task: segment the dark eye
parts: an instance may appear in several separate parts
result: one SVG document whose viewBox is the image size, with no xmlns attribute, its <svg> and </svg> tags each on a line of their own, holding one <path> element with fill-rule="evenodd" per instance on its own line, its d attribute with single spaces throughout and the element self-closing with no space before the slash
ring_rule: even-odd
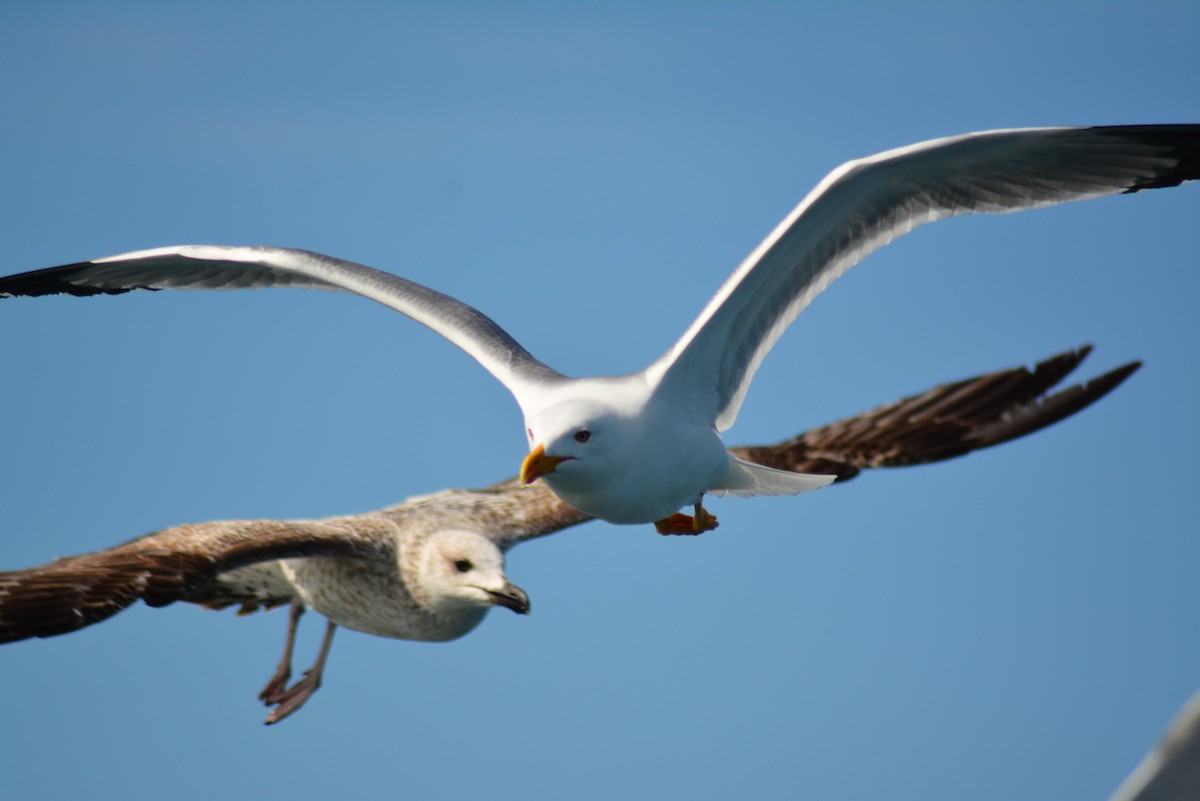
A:
<svg viewBox="0 0 1200 801">
<path fill-rule="evenodd" d="M 575 433 L 574 438 L 577 442 L 581 443 L 585 443 L 589 441 L 591 435 L 590 431 L 586 430 L 581 430 Z"/>
<path fill-rule="evenodd" d="M 458 572 L 465 573 L 473 569 L 473 565 L 470 561 L 463 559 L 455 561 L 454 565 Z"/>
</svg>

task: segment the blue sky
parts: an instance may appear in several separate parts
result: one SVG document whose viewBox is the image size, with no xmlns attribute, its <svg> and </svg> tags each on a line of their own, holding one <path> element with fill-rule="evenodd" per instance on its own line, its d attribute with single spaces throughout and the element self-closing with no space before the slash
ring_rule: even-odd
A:
<svg viewBox="0 0 1200 801">
<path fill-rule="evenodd" d="M 938 383 L 1095 343 L 1085 376 L 1140 358 L 1147 366 L 1095 409 L 1035 437 L 945 465 L 884 473 L 802 498 L 715 501 L 721 530 L 688 542 L 597 522 L 513 551 L 507 572 L 534 601 L 528 620 L 500 610 L 458 643 L 427 645 L 339 632 L 323 689 L 297 717 L 267 729 L 255 695 L 277 661 L 286 621 L 282 612 L 242 619 L 188 607 L 132 610 L 74 636 L 5 646 L 0 656 L 0 771 L 13 798 L 127 798 L 240 796 L 536 799 L 1106 799 L 1200 682 L 1194 453 L 1200 450 L 1196 226 L 1200 186 L 930 226 L 874 255 L 815 301 L 766 360 L 728 442 L 766 443 Z M 14 3 L 0 7 L 0 195 L 7 273 L 171 243 L 274 244 L 318 250 L 390 270 L 477 304 L 546 362 L 571 375 L 638 370 L 674 342 L 735 264 L 831 169 L 847 159 L 933 137 L 1003 126 L 1200 121 L 1196 3 L 839 4 L 837 10 L 783 4 L 584 4 Z M 400 316 L 355 297 L 280 291 L 4 301 L 0 306 L 5 369 L 0 401 L 0 567 L 17 568 L 113 544 L 172 524 L 224 518 L 309 517 L 364 511 L 447 486 L 480 486 L 516 473 L 525 445 L 513 400 L 472 360 Z M 296 662 L 308 664 L 323 626 L 309 618 Z"/>
</svg>

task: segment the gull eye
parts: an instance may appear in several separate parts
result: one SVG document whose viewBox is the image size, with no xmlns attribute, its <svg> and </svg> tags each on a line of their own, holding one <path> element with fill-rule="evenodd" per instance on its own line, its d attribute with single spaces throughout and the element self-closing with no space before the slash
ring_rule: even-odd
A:
<svg viewBox="0 0 1200 801">
<path fill-rule="evenodd" d="M 461 559 L 454 562 L 454 566 L 459 573 L 465 573 L 470 571 L 473 567 L 472 563 L 469 560 Z"/>
<path fill-rule="evenodd" d="M 591 432 L 585 429 L 579 431 L 574 434 L 574 438 L 577 442 L 582 443 L 588 442 L 591 436 Z"/>
</svg>

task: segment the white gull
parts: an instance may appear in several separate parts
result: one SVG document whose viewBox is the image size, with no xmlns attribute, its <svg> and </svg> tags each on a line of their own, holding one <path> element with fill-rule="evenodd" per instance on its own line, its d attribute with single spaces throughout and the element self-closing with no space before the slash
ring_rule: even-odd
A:
<svg viewBox="0 0 1200 801">
<path fill-rule="evenodd" d="M 286 286 L 344 290 L 376 300 L 432 328 L 475 358 L 514 395 L 523 413 L 530 451 L 520 470 L 523 482 L 542 478 L 562 500 L 585 514 L 619 524 L 654 522 L 661 533 L 696 533 L 716 527 L 716 520 L 701 506 L 704 494 L 795 494 L 826 485 L 829 477 L 781 471 L 744 461 L 726 451 L 720 435 L 733 424 L 759 364 L 784 330 L 820 291 L 872 251 L 923 224 L 956 215 L 1010 212 L 1114 194 L 1175 185 L 1200 177 L 1200 125 L 1153 125 L 997 130 L 931 140 L 846 163 L 829 174 L 737 268 L 674 347 L 642 371 L 615 377 L 569 378 L 546 366 L 480 311 L 426 287 L 373 268 L 306 251 L 269 247 L 183 246 L 144 250 L 0 279 L 0 296 L 119 293 L 135 289 L 220 289 Z M 674 513 L 684 506 L 694 506 L 695 516 Z"/>
</svg>

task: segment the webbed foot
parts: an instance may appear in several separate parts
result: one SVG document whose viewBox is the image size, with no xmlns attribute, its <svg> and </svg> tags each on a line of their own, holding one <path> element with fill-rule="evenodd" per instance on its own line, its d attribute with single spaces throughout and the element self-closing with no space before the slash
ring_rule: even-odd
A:
<svg viewBox="0 0 1200 801">
<path fill-rule="evenodd" d="M 655 522 L 655 526 L 658 533 L 662 535 L 695 535 L 716 529 L 719 525 L 716 517 L 707 512 L 701 505 L 696 504 L 694 517 L 681 513 L 677 513 L 667 518 Z"/>
<path fill-rule="evenodd" d="M 315 670 L 308 670 L 304 677 L 283 692 L 279 692 L 264 701 L 274 707 L 265 720 L 266 725 L 272 725 L 284 719 L 301 708 L 308 699 L 319 689 L 321 682 L 321 671 Z"/>
</svg>

